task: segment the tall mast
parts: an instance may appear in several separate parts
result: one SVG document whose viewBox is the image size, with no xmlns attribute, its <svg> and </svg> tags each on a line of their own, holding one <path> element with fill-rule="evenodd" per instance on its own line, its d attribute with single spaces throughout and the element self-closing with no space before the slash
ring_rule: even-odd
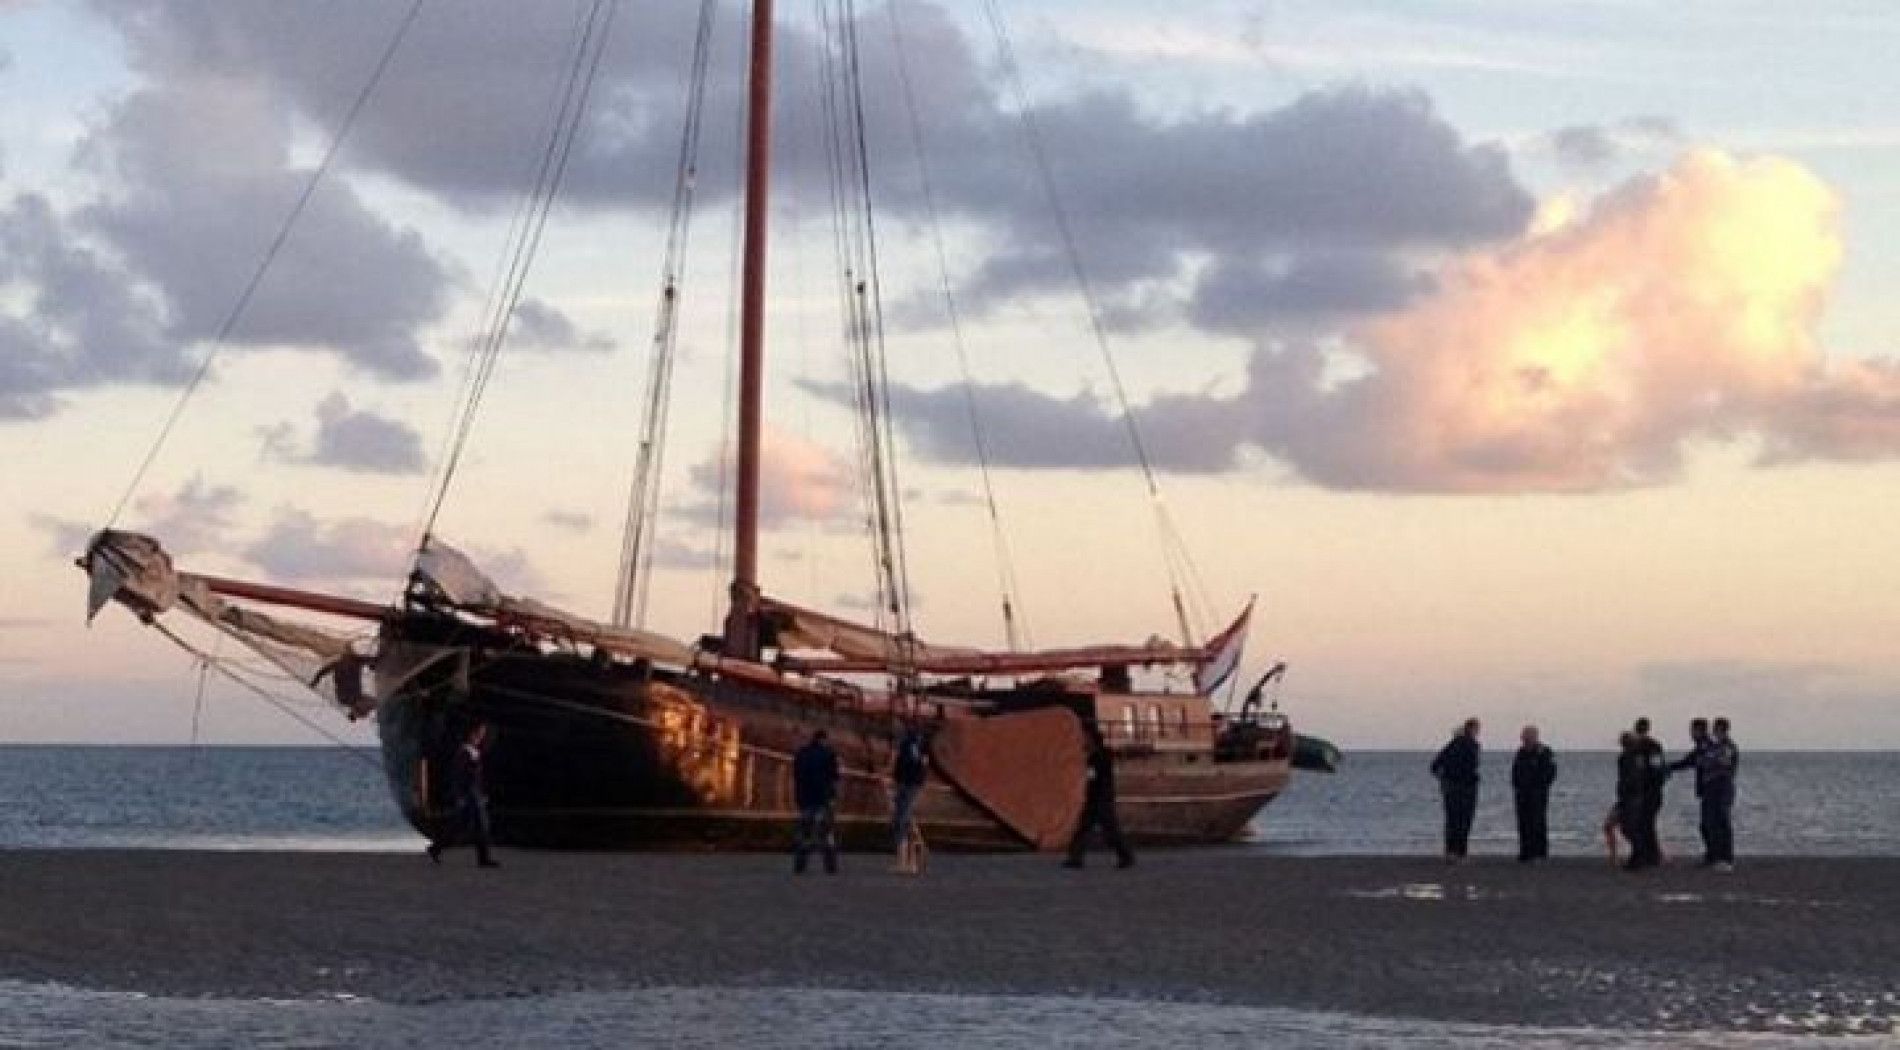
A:
<svg viewBox="0 0 1900 1050">
<path fill-rule="evenodd" d="M 766 275 L 771 103 L 772 0 L 752 0 L 753 13 L 748 80 L 748 127 L 741 327 L 741 347 L 735 513 L 734 574 L 730 589 L 731 602 L 724 630 L 726 655 L 756 659 L 760 651 L 758 616 L 760 592 L 757 573 L 763 373 L 764 306 Z"/>
</svg>

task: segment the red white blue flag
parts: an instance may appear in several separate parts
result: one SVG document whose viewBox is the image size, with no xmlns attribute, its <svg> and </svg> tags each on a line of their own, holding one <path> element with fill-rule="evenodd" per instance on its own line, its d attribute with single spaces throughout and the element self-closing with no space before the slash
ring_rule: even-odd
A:
<svg viewBox="0 0 1900 1050">
<path fill-rule="evenodd" d="M 1247 606 L 1233 623 L 1225 630 L 1209 639 L 1203 647 L 1204 656 L 1195 673 L 1196 688 L 1203 695 L 1211 694 L 1237 670 L 1241 661 L 1254 604 L 1251 599 Z"/>
</svg>

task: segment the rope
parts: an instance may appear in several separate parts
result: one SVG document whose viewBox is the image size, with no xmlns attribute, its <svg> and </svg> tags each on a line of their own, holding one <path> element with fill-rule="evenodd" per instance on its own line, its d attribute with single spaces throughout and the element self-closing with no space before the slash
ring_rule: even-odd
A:
<svg viewBox="0 0 1900 1050">
<path fill-rule="evenodd" d="M 401 44 L 420 13 L 424 0 L 413 0 L 362 88 L 358 92 L 326 149 L 232 307 L 221 322 L 197 369 L 177 398 L 158 433 L 108 517 L 105 528 L 114 527 L 170 437 L 189 402 L 202 385 L 263 280 L 338 155 L 343 142 L 385 74 Z"/>
<path fill-rule="evenodd" d="M 596 79 L 617 4 L 610 0 L 593 0 L 566 83 L 557 120 L 544 150 L 532 197 L 534 204 L 526 227 L 513 247 L 503 294 L 479 350 L 473 383 L 457 426 L 440 482 L 417 542 L 418 550 L 426 544 L 450 491 L 482 401 L 503 348 L 555 200 L 565 174 Z"/>
<path fill-rule="evenodd" d="M 679 287 L 691 224 L 712 29 L 717 6 L 715 0 L 702 0 L 696 31 L 694 53 L 688 77 L 686 114 L 683 121 L 661 277 L 662 290 L 656 316 L 646 388 L 643 399 L 642 440 L 629 492 L 619 574 L 611 623 L 621 627 L 645 624 L 655 544 L 648 543 L 648 533 L 656 529 L 673 371 L 676 358 Z"/>
<path fill-rule="evenodd" d="M 1195 637 L 1183 591 L 1184 572 L 1178 562 L 1192 564 L 1166 509 L 1156 473 L 1110 343 L 1098 301 L 1080 253 L 1070 217 L 1062 202 L 1041 129 L 1030 101 L 1005 18 L 996 0 L 984 0 L 985 13 L 997 42 L 1000 65 L 1015 97 L 1023 135 L 1048 203 L 1069 268 L 1085 307 L 1092 336 L 1103 362 L 1129 438 L 1149 494 L 1161 538 L 1172 603 L 1178 617 L 1186 644 L 1193 645 Z"/>
<path fill-rule="evenodd" d="M 364 762 L 381 772 L 381 763 L 363 753 L 360 748 L 296 711 L 288 701 L 273 694 L 225 666 L 223 662 L 190 642 L 161 622 L 155 620 L 151 623 L 162 635 L 199 660 L 202 669 L 213 670 L 266 702 L 294 721 L 341 748 L 343 754 Z"/>
<path fill-rule="evenodd" d="M 1019 651 L 1027 645 L 1027 623 L 1019 627 L 1015 596 L 1020 593 L 992 478 L 989 452 L 976 397 L 960 315 L 952 285 L 944 239 L 917 100 L 912 81 L 898 4 L 885 7 L 889 18 L 897 69 L 919 172 L 920 187 L 933 240 L 941 290 L 952 335 L 952 342 L 964 385 L 964 403 L 979 467 L 982 488 L 996 554 L 1005 636 L 1010 649 Z"/>
</svg>

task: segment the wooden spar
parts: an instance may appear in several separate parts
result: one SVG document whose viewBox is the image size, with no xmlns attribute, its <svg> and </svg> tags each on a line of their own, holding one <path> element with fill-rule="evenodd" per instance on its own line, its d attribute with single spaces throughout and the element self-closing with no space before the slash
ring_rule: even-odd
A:
<svg viewBox="0 0 1900 1050">
<path fill-rule="evenodd" d="M 350 618 L 379 621 L 400 614 L 396 608 L 347 598 L 252 582 L 219 577 L 189 574 L 214 594 Z"/>
<path fill-rule="evenodd" d="M 741 347 L 735 513 L 734 576 L 731 586 L 731 604 L 725 625 L 724 652 L 748 661 L 759 656 L 757 551 L 760 484 L 763 374 L 764 302 L 767 267 L 768 191 L 769 186 L 773 9 L 772 0 L 754 0 L 748 80 L 748 127 L 741 328 Z"/>
<path fill-rule="evenodd" d="M 1115 665 L 1194 664 L 1206 662 L 1209 654 L 1202 648 L 1170 646 L 1103 646 L 1021 653 L 971 652 L 928 654 L 906 659 L 905 664 L 921 673 L 957 675 L 988 674 L 1023 674 Z M 889 672 L 893 660 L 853 657 L 783 657 L 777 663 L 782 669 L 816 675 Z"/>
</svg>

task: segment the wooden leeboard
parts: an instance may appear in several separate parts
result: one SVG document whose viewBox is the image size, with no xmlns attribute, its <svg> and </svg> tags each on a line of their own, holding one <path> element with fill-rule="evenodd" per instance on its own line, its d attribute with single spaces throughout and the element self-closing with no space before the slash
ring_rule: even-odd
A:
<svg viewBox="0 0 1900 1050">
<path fill-rule="evenodd" d="M 1087 746 L 1082 724 L 1073 711 L 1057 707 L 982 718 L 957 719 L 946 722 L 933 736 L 930 753 L 936 770 L 971 799 L 1038 849 L 1055 850 L 1065 847 L 1084 806 Z"/>
</svg>

